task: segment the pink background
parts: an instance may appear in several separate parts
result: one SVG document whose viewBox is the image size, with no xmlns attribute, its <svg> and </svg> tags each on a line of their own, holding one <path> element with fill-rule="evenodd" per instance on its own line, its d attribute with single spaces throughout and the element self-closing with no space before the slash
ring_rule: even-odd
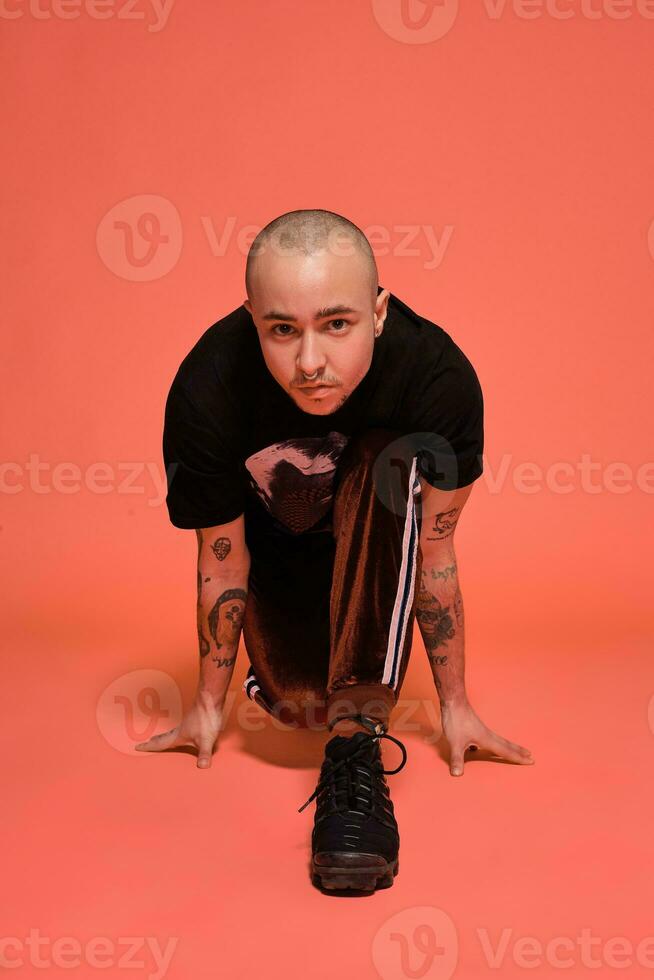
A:
<svg viewBox="0 0 654 980">
<path fill-rule="evenodd" d="M 5 322 L 2 521 L 5 664 L 3 691 L 5 832 L 3 936 L 23 943 L 30 930 L 87 944 L 94 937 L 179 937 L 167 978 L 331 977 L 524 977 L 516 939 L 573 941 L 571 976 L 587 976 L 577 939 L 585 928 L 602 941 L 592 948 L 604 971 L 613 969 L 603 944 L 624 936 L 635 949 L 622 976 L 651 976 L 634 947 L 654 931 L 652 917 L 651 773 L 654 742 L 651 611 L 653 218 L 652 53 L 654 22 L 640 4 L 542 6 L 410 2 L 411 27 L 397 2 L 176 3 L 162 25 L 142 0 L 129 11 L 121 0 L 100 20 L 89 5 L 58 7 L 6 1 L 0 20 L 3 68 L 2 244 Z M 160 493 L 162 405 L 176 366 L 201 332 L 244 300 L 244 258 L 253 232 L 285 210 L 320 206 L 343 213 L 371 234 L 383 285 L 450 333 L 475 364 L 486 396 L 486 466 L 459 525 L 457 550 L 466 611 L 468 688 L 473 705 L 490 728 L 534 751 L 535 767 L 469 760 L 462 779 L 451 778 L 426 707 L 436 696 L 418 630 L 402 697 L 417 699 L 419 731 L 394 731 L 407 745 L 410 763 L 390 782 L 403 838 L 395 887 L 360 900 L 325 897 L 308 883 L 308 850 L 313 808 L 296 813 L 315 785 L 325 733 L 280 731 L 253 708 L 261 733 L 237 719 L 247 658 L 242 645 L 233 684 L 234 708 L 209 772 L 197 771 L 192 754 L 142 755 L 132 752 L 126 707 L 141 737 L 148 723 L 137 704 L 154 705 L 155 730 L 165 730 L 196 683 L 195 535 L 171 527 Z M 432 915 L 443 952 L 424 965 L 415 930 Z M 124 977 L 117 955 L 108 969 L 52 967 L 53 975 Z M 496 970 L 484 956 L 483 930 L 495 947 L 506 929 L 509 945 Z M 544 949 L 535 977 L 562 974 Z M 586 454 L 596 466 L 589 487 L 576 468 Z M 104 493 L 90 483 L 96 463 L 105 464 Z M 412 975 L 398 957 L 402 933 L 409 945 Z M 38 972 L 24 946 L 18 976 Z M 143 950 L 143 967 L 129 976 L 156 975 Z M 372 226 L 385 228 L 387 247 L 376 244 Z M 520 465 L 540 467 L 521 485 Z M 443 244 L 434 260 L 427 235 Z M 43 464 L 38 485 L 29 460 Z"/>
</svg>

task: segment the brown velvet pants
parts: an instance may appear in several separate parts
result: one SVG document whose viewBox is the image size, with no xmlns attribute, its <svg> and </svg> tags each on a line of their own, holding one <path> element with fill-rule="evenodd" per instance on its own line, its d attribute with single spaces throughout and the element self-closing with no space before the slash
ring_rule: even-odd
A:
<svg viewBox="0 0 654 980">
<path fill-rule="evenodd" d="M 243 685 L 247 695 L 282 722 L 294 727 L 332 727 L 338 719 L 360 711 L 388 726 L 389 713 L 397 700 L 409 660 L 422 562 L 420 546 L 420 485 L 410 443 L 391 429 L 371 428 L 350 438 L 339 459 L 335 474 L 330 528 L 293 535 L 268 525 L 261 514 L 246 513 L 246 537 L 251 559 L 247 600 L 243 623 L 243 637 L 251 665 Z"/>
</svg>

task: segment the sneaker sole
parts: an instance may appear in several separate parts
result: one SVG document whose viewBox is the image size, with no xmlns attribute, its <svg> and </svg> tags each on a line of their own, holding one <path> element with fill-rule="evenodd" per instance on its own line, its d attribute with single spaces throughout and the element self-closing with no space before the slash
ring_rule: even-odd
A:
<svg viewBox="0 0 654 980">
<path fill-rule="evenodd" d="M 312 883 L 327 890 L 342 890 L 373 891 L 378 888 L 386 888 L 391 886 L 399 870 L 399 858 L 387 863 L 380 855 L 345 852 L 324 852 L 313 856 L 311 866 Z"/>
</svg>

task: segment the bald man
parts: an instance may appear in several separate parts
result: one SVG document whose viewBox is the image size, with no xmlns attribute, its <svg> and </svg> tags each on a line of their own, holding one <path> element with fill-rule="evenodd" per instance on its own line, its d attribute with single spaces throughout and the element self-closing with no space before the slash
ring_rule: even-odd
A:
<svg viewBox="0 0 654 980">
<path fill-rule="evenodd" d="M 465 751 L 480 749 L 519 764 L 533 763 L 529 750 L 490 731 L 476 715 L 465 692 L 463 607 L 453 537 L 465 503 L 483 469 L 483 396 L 473 365 L 445 330 L 416 313 L 379 284 L 375 258 L 365 234 L 345 217 L 325 210 L 298 210 L 281 215 L 262 229 L 253 242 L 246 263 L 246 302 L 206 330 L 180 364 L 166 401 L 163 450 L 168 480 L 167 506 L 172 525 L 197 532 L 197 611 L 200 671 L 197 697 L 179 726 L 138 746 L 154 752 L 192 742 L 198 749 L 198 768 L 210 767 L 242 630 L 249 661 L 244 687 L 247 696 L 290 728 L 326 728 L 330 734 L 316 789 L 300 810 L 316 799 L 312 845 L 312 880 L 323 889 L 369 891 L 392 884 L 399 867 L 399 830 L 385 776 L 399 771 L 408 758 L 404 744 L 388 732 L 390 715 L 400 692 L 411 650 L 414 621 L 418 621 L 440 702 L 443 733 L 450 747 L 450 774 L 463 775 Z M 402 753 L 396 767 L 384 770 L 379 747 L 384 738 Z"/>
</svg>

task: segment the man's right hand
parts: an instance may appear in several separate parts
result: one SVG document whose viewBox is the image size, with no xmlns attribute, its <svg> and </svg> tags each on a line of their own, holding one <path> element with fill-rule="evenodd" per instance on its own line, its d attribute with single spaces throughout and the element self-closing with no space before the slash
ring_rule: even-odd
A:
<svg viewBox="0 0 654 980">
<path fill-rule="evenodd" d="M 222 726 L 222 704 L 215 704 L 211 698 L 198 697 L 185 715 L 180 725 L 167 732 L 154 736 L 147 741 L 136 745 L 135 749 L 141 751 L 162 751 L 191 743 L 198 749 L 197 768 L 211 768 L 213 750 Z"/>
</svg>

